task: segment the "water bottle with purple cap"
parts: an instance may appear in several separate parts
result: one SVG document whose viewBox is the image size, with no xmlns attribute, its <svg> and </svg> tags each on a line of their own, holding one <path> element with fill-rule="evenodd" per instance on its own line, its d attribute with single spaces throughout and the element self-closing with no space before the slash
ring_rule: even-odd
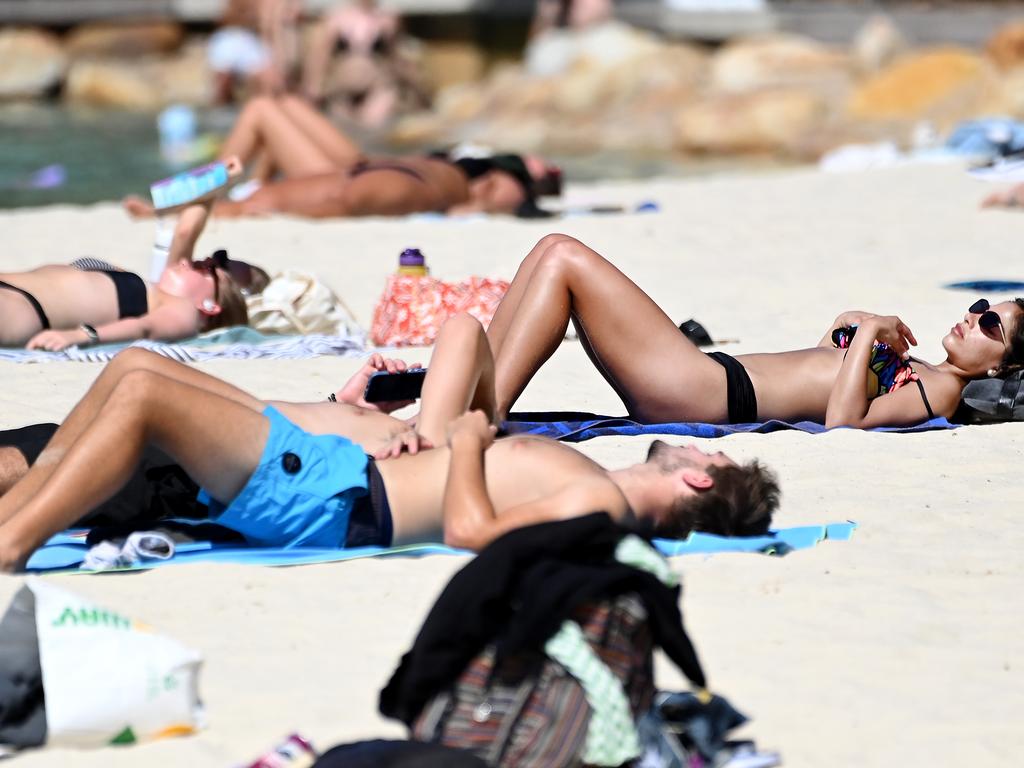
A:
<svg viewBox="0 0 1024 768">
<path fill-rule="evenodd" d="M 399 255 L 399 263 L 398 274 L 409 276 L 426 276 L 428 272 L 425 262 L 424 256 L 420 250 L 416 248 L 407 248 Z"/>
</svg>

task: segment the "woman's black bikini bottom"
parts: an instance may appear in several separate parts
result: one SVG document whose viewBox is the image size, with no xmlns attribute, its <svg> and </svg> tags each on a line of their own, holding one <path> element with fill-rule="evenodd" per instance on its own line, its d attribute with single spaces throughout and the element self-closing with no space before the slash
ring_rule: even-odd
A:
<svg viewBox="0 0 1024 768">
<path fill-rule="evenodd" d="M 42 325 L 42 330 L 48 330 L 51 326 L 48 317 L 39 302 L 34 295 L 23 289 L 0 280 L 0 288 L 10 290 L 20 294 L 28 301 L 36 313 Z"/>
<path fill-rule="evenodd" d="M 729 423 L 733 424 L 752 423 L 757 421 L 757 404 L 756 395 L 750 378 L 744 367 L 736 359 L 729 355 L 721 352 L 705 353 L 725 368 L 727 385 L 727 399 Z"/>
</svg>

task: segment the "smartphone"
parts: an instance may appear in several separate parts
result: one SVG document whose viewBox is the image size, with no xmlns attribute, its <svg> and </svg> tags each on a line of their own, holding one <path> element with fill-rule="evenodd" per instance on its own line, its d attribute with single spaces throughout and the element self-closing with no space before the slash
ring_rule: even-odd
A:
<svg viewBox="0 0 1024 768">
<path fill-rule="evenodd" d="M 205 199 L 213 193 L 227 185 L 229 178 L 227 167 L 224 162 L 213 162 L 159 181 L 150 186 L 150 191 L 154 206 L 157 210 L 163 212 Z"/>
<path fill-rule="evenodd" d="M 850 346 L 857 331 L 857 325 L 839 328 L 833 330 L 831 337 L 833 345 L 840 349 L 846 349 Z"/>
<path fill-rule="evenodd" d="M 379 372 L 372 375 L 369 380 L 363 398 L 368 402 L 381 402 L 415 400 L 419 399 L 426 373 L 426 368 L 417 368 L 397 373 Z"/>
</svg>

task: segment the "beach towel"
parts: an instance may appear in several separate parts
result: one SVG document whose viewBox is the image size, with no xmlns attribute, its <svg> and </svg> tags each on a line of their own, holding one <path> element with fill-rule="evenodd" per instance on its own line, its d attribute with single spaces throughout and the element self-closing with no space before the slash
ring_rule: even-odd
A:
<svg viewBox="0 0 1024 768">
<path fill-rule="evenodd" d="M 509 435 L 524 434 L 541 435 L 566 442 L 579 442 L 603 436 L 669 435 L 705 438 L 717 438 L 740 433 L 767 433 L 785 430 L 795 430 L 810 434 L 819 434 L 828 431 L 824 425 L 811 421 L 789 422 L 775 420 L 746 424 L 713 424 L 692 422 L 645 424 L 623 417 L 613 417 L 577 412 L 524 412 L 510 414 L 510 420 L 504 423 L 504 429 Z M 872 428 L 866 431 L 905 433 L 952 429 L 959 427 L 941 416 L 912 426 Z"/>
<path fill-rule="evenodd" d="M 271 566 L 288 566 L 334 562 L 384 556 L 420 556 L 436 554 L 453 555 L 470 553 L 438 544 L 419 544 L 394 547 L 322 548 L 259 548 L 237 543 L 199 542 L 177 544 L 174 557 L 168 560 L 145 560 L 126 570 L 134 571 L 166 566 L 178 563 L 215 562 Z M 850 522 L 785 528 L 760 537 L 722 537 L 704 533 L 693 533 L 683 540 L 655 539 L 655 546 L 663 554 L 670 556 L 693 554 L 708 555 L 727 552 L 752 552 L 774 555 L 784 555 L 795 550 L 810 548 L 825 540 L 846 541 L 852 536 L 857 524 Z M 84 573 L 93 572 L 80 568 L 89 549 L 84 531 L 69 531 L 53 537 L 28 560 L 27 570 L 31 572 L 70 571 Z"/>
<path fill-rule="evenodd" d="M 264 334 L 244 326 L 217 330 L 187 341 L 171 343 L 142 340 L 129 343 L 107 344 L 84 347 L 73 346 L 59 352 L 21 349 L 0 348 L 0 361 L 21 363 L 76 362 L 108 362 L 119 352 L 129 347 L 140 347 L 181 362 L 201 362 L 214 359 L 302 359 L 323 355 L 342 356 L 359 356 L 365 351 L 365 338 L 361 332 L 344 335 L 277 336 Z"/>
<path fill-rule="evenodd" d="M 982 279 L 951 283 L 943 286 L 948 289 L 977 291 L 986 292 L 1015 292 L 1024 291 L 1024 281 L 1003 280 L 993 279 Z"/>
</svg>

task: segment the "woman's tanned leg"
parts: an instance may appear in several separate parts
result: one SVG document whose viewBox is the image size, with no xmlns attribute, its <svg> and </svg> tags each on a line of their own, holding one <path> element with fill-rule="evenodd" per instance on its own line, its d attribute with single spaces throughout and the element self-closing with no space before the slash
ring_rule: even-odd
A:
<svg viewBox="0 0 1024 768">
<path fill-rule="evenodd" d="M 494 356 L 498 357 L 509 329 L 527 288 L 537 263 L 553 244 L 574 239 L 567 235 L 552 233 L 538 241 L 521 263 L 487 330 L 487 334 Z"/>
<path fill-rule="evenodd" d="M 227 504 L 243 488 L 260 459 L 269 429 L 266 417 L 233 400 L 149 371 L 136 369 L 121 377 L 86 427 L 28 499 L 10 492 L 0 500 L 0 506 L 16 506 L 0 526 L 0 569 L 9 570 L 21 569 L 31 553 L 53 534 L 65 528 L 123 486 L 147 444 L 156 445 L 176 460 L 194 480 L 208 490 L 213 497 Z"/>
<path fill-rule="evenodd" d="M 453 419 L 469 410 L 483 410 L 492 420 L 496 419 L 494 388 L 494 361 L 486 336 L 480 323 L 470 315 L 459 315 L 448 320 L 441 329 L 437 339 L 421 395 L 421 409 L 417 421 L 417 430 L 435 446 L 445 445 L 447 426 Z"/>
<path fill-rule="evenodd" d="M 282 96 L 279 102 L 281 107 L 288 116 L 318 147 L 326 155 L 332 160 L 339 169 L 349 169 L 364 158 L 362 150 L 355 142 L 334 125 L 329 120 L 306 101 L 296 96 Z"/>
<path fill-rule="evenodd" d="M 336 163 L 291 118 L 276 99 L 269 97 L 255 97 L 246 105 L 221 150 L 220 156 L 226 158 L 236 155 L 245 166 L 260 153 L 264 153 L 270 163 L 288 177 L 298 178 L 337 170 Z"/>
<path fill-rule="evenodd" d="M 726 415 L 724 369 L 701 353 L 678 329 L 675 324 L 639 287 L 599 254 L 573 238 L 555 239 L 533 259 L 528 280 L 521 280 L 509 312 L 495 333 L 502 338 L 496 357 L 496 387 L 498 412 L 504 417 L 534 374 L 559 346 L 571 318 L 590 357 L 633 415 L 645 420 L 722 420 Z"/>
</svg>

